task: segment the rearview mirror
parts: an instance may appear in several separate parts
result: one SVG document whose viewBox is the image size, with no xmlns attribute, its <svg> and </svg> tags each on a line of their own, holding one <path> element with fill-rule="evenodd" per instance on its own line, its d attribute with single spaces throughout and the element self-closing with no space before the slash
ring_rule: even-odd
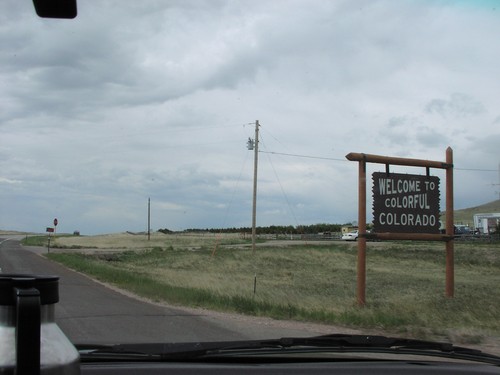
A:
<svg viewBox="0 0 500 375">
<path fill-rule="evenodd" d="M 35 10 L 38 16 L 44 18 L 57 18 L 72 19 L 76 17 L 77 13 L 77 7 L 76 0 L 33 0 Z"/>
</svg>

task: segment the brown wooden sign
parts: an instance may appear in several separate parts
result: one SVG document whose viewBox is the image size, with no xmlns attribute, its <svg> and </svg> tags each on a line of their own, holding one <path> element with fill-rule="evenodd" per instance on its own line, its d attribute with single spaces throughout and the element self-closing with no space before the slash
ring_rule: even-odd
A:
<svg viewBox="0 0 500 375">
<path fill-rule="evenodd" d="M 373 184 L 373 207 L 374 229 L 376 233 L 427 233 L 434 234 L 439 233 L 440 226 L 439 219 L 440 215 L 439 198 L 439 178 L 434 176 L 388 173 L 376 172 L 372 174 Z"/>
<path fill-rule="evenodd" d="M 436 161 L 385 156 L 360 153 L 350 153 L 345 156 L 349 161 L 358 161 L 358 228 L 359 234 L 358 241 L 357 272 L 357 301 L 360 306 L 365 306 L 366 278 L 366 257 L 367 239 L 392 240 L 445 241 L 446 261 L 446 276 L 445 295 L 451 299 L 454 295 L 454 226 L 453 215 L 454 209 L 453 200 L 453 150 L 448 146 L 445 161 Z M 374 211 L 376 210 L 375 221 L 378 215 L 379 226 L 376 233 L 367 233 L 366 216 L 366 207 L 367 163 L 386 164 L 386 174 L 374 175 L 374 180 L 379 185 L 374 185 Z M 439 179 L 430 176 L 430 168 L 444 169 L 446 171 L 445 194 L 446 198 L 445 233 L 428 233 L 427 230 L 438 231 L 439 215 Z M 403 175 L 400 180 L 399 174 L 390 173 L 390 165 L 399 165 L 426 168 L 426 174 L 414 176 L 410 175 Z M 399 232 L 394 232 L 394 227 L 400 227 L 401 223 L 405 223 L 404 228 Z M 385 224 L 390 223 L 390 229 L 380 228 L 381 221 Z M 416 227 L 426 227 L 420 229 L 424 232 L 415 232 Z M 435 225 L 421 225 L 426 221 Z M 416 212 L 409 212 L 415 208 Z"/>
</svg>

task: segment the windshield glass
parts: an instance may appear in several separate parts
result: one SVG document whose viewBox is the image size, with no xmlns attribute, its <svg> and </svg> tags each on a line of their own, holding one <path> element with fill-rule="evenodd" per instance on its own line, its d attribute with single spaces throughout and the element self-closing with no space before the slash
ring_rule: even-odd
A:
<svg viewBox="0 0 500 375">
<path fill-rule="evenodd" d="M 60 275 L 60 300 L 55 307 L 57 323 L 73 343 L 131 343 L 239 340 L 346 333 L 371 334 L 444 341 L 500 354 L 499 236 L 500 86 L 500 9 L 495 1 L 154 1 L 79 1 L 76 19 L 38 18 L 30 1 L 3 1 L 0 5 L 0 272 Z M 394 226 L 432 221 L 433 239 L 424 241 L 377 237 L 372 194 L 411 194 L 381 201 L 386 209 L 426 209 L 433 203 L 419 189 L 424 183 L 386 185 L 372 193 L 372 174 L 378 172 L 437 177 L 436 215 L 396 213 L 382 217 Z M 358 164 L 345 158 L 352 152 L 443 162 L 443 169 L 366 163 L 366 178 L 360 180 Z M 453 168 L 452 219 L 446 216 L 448 171 Z M 366 228 L 362 222 L 359 182 L 366 181 Z M 360 246 L 366 246 L 366 280 L 360 280 Z M 447 149 L 453 150 L 453 163 L 447 163 Z"/>
</svg>

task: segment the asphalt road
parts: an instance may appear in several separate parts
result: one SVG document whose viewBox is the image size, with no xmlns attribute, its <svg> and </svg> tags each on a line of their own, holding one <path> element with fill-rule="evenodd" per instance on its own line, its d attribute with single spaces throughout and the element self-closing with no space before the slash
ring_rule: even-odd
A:
<svg viewBox="0 0 500 375">
<path fill-rule="evenodd" d="M 205 311 L 170 307 L 146 302 L 126 295 L 92 280 L 86 276 L 70 270 L 45 258 L 40 254 L 44 249 L 20 246 L 19 237 L 10 238 L 4 237 L 0 239 L 0 273 L 14 273 L 56 275 L 60 277 L 60 300 L 56 307 L 56 322 L 72 342 L 79 343 L 167 342 L 196 341 L 209 341 L 274 338 L 285 336 L 307 336 L 332 332 L 322 332 L 322 328 L 303 325 L 292 325 L 266 319 L 249 318 L 227 314 L 214 314 Z"/>
</svg>

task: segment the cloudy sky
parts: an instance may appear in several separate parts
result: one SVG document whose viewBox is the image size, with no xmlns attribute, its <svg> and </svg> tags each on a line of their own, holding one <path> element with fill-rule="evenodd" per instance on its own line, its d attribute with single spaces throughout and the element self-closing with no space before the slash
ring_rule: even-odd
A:
<svg viewBox="0 0 500 375">
<path fill-rule="evenodd" d="M 444 161 L 446 147 L 453 147 L 455 167 L 455 208 L 466 208 L 498 199 L 500 150 L 500 4 L 496 1 L 209 0 L 175 1 L 79 0 L 79 14 L 75 20 L 40 19 L 35 15 L 31 1 L 5 0 L 0 3 L 0 229 L 43 231 L 58 217 L 58 231 L 87 234 L 147 230 L 147 202 L 150 197 L 152 229 L 216 228 L 251 225 L 253 154 L 245 145 L 254 136 L 256 119 L 260 122 L 257 224 L 262 226 L 349 222 L 357 219 L 357 163 L 345 160 L 346 153 L 355 152 Z M 419 168 L 393 169 L 400 172 L 426 173 Z M 384 171 L 386 167 L 372 164 L 367 172 Z M 445 180 L 442 170 L 430 170 L 434 174 Z"/>
</svg>

